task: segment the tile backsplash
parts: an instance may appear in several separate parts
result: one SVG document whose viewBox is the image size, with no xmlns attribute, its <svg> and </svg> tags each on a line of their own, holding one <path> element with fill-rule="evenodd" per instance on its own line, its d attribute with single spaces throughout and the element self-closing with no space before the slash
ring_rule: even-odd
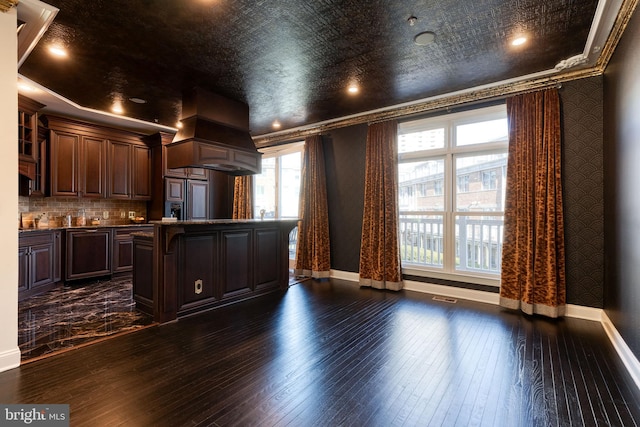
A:
<svg viewBox="0 0 640 427">
<path fill-rule="evenodd" d="M 32 213 L 34 217 L 39 215 L 46 214 L 49 219 L 49 227 L 57 227 L 62 226 L 62 220 L 65 215 L 72 215 L 74 226 L 79 210 L 84 209 L 88 224 L 91 218 L 99 217 L 101 225 L 122 225 L 131 223 L 128 217 L 129 212 L 135 212 L 136 216 L 148 217 L 146 211 L 147 207 L 145 201 L 136 201 L 105 199 L 71 198 L 55 197 L 33 198 L 20 196 L 18 208 L 18 224 L 23 213 Z M 125 217 L 120 217 L 123 212 Z"/>
</svg>

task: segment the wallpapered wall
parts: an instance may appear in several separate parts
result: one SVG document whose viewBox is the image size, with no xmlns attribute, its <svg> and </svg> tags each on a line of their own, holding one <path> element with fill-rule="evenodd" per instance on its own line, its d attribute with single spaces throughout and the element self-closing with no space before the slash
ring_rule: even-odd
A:
<svg viewBox="0 0 640 427">
<path fill-rule="evenodd" d="M 560 92 L 563 112 L 563 183 L 565 215 L 566 268 L 568 286 L 567 291 L 567 301 L 572 304 L 603 308 L 604 256 L 604 207 L 603 142 L 603 81 L 601 76 L 564 83 Z"/>
<path fill-rule="evenodd" d="M 568 303 L 601 308 L 603 304 L 604 251 L 603 220 L 603 121 L 602 117 L 603 93 L 601 76 L 564 83 L 560 92 L 562 101 L 564 134 L 563 149 L 566 253 L 568 289 L 567 293 Z M 332 269 L 357 273 L 359 267 L 359 254 L 364 196 L 365 149 L 367 125 L 360 125 L 334 130 L 323 136 L 326 165 L 332 263 Z"/>
<path fill-rule="evenodd" d="M 358 125 L 345 128 L 332 130 L 330 134 L 323 136 L 327 182 L 327 200 L 329 211 L 330 237 L 331 247 L 331 268 L 342 271 L 355 272 L 359 271 L 359 260 L 364 200 L 365 148 L 367 129 L 367 125 Z"/>
</svg>

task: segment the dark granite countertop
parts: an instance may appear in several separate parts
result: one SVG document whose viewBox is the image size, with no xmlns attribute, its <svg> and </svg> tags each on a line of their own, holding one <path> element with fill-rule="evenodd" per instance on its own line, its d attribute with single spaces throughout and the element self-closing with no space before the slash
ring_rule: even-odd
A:
<svg viewBox="0 0 640 427">
<path fill-rule="evenodd" d="M 140 224 L 133 223 L 129 224 L 109 225 L 104 224 L 98 225 L 75 226 L 67 227 L 58 226 L 60 227 L 39 228 L 19 229 L 19 233 L 28 232 L 42 232 L 54 230 L 65 230 L 69 229 L 74 230 L 102 228 L 121 228 L 144 227 L 144 226 L 149 227 L 153 225 L 150 223 L 146 223 Z"/>
<path fill-rule="evenodd" d="M 221 219 L 199 220 L 164 221 L 149 221 L 149 224 L 170 225 L 210 225 L 233 224 L 248 224 L 269 223 L 292 222 L 297 222 L 298 218 L 286 219 L 275 219 L 272 218 L 268 219 Z"/>
</svg>

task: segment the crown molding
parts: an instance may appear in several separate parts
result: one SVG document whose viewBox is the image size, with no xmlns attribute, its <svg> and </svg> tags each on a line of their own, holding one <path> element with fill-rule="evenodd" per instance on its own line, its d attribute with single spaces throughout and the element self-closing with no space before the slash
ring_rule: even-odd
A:
<svg viewBox="0 0 640 427">
<path fill-rule="evenodd" d="M 619 11 L 606 43 L 603 47 L 595 67 L 603 73 L 607 66 L 625 30 L 640 0 L 624 0 Z"/>
<path fill-rule="evenodd" d="M 449 108 L 457 106 L 535 91 L 559 85 L 563 82 L 601 75 L 602 71 L 596 67 L 585 69 L 575 70 L 558 73 L 554 70 L 535 74 L 526 79 L 505 81 L 457 92 L 382 109 L 366 112 L 359 114 L 274 133 L 253 137 L 253 141 L 258 148 L 274 145 L 287 141 L 298 140 L 314 134 L 325 133 L 334 129 L 366 123 L 371 123 L 400 118 Z"/>
</svg>

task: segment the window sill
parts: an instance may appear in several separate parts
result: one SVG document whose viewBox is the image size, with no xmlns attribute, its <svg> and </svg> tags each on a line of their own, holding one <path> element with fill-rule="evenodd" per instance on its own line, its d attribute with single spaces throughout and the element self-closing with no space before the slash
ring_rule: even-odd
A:
<svg viewBox="0 0 640 427">
<path fill-rule="evenodd" d="M 440 271 L 429 270 L 407 267 L 402 267 L 402 275 L 416 276 L 416 277 L 440 279 L 440 280 L 458 282 L 488 286 L 496 288 L 500 288 L 500 278 L 495 276 L 487 275 L 478 275 L 459 273 L 451 273 Z"/>
</svg>

